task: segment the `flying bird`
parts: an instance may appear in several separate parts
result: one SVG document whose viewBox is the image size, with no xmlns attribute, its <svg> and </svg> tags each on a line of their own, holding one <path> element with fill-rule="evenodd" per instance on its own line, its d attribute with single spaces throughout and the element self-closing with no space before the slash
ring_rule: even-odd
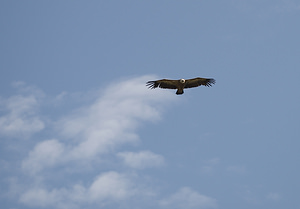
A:
<svg viewBox="0 0 300 209">
<path fill-rule="evenodd" d="M 166 89 L 177 89 L 176 94 L 179 95 L 183 94 L 184 93 L 183 89 L 186 88 L 190 88 L 197 87 L 202 85 L 210 87 L 213 84 L 215 84 L 215 79 L 209 78 L 204 78 L 196 77 L 198 78 L 188 79 L 184 79 L 174 80 L 164 79 L 153 81 L 148 81 L 146 84 L 147 87 L 151 89 L 154 89 L 158 87 Z"/>
</svg>

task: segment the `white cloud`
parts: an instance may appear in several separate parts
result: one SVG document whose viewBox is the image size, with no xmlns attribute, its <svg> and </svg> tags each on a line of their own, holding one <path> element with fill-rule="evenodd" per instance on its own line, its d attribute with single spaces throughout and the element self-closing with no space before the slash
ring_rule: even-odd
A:
<svg viewBox="0 0 300 209">
<path fill-rule="evenodd" d="M 100 202 L 107 199 L 114 200 L 123 200 L 128 198 L 134 194 L 135 190 L 132 183 L 131 182 L 126 176 L 113 171 L 109 172 L 107 172 L 102 174 L 96 178 L 96 179 L 92 184 L 89 189 L 89 195 L 91 200 L 96 202 L 100 201 Z"/>
<path fill-rule="evenodd" d="M 170 103 L 176 96 L 173 92 L 148 90 L 144 82 L 154 78 L 145 76 L 115 83 L 103 90 L 92 103 L 80 108 L 61 118 L 56 122 L 49 121 L 46 125 L 55 124 L 55 128 L 47 127 L 48 132 L 52 133 L 51 139 L 37 142 L 29 152 L 26 158 L 21 161 L 26 181 L 15 180 L 20 183 L 19 191 L 13 194 L 19 197 L 19 202 L 29 207 L 44 208 L 74 209 L 79 208 L 109 207 L 130 208 L 134 205 L 139 208 L 145 204 L 160 208 L 216 208 L 216 200 L 186 187 L 160 201 L 159 188 L 153 189 L 148 177 L 140 175 L 141 169 L 162 166 L 165 160 L 163 156 L 149 151 L 130 152 L 122 149 L 122 145 L 129 145 L 140 141 L 136 131 L 142 121 L 154 121 L 159 119 L 164 105 Z M 43 129 L 44 123 L 39 118 L 37 112 L 40 102 L 38 98 L 39 93 L 30 88 L 24 88 L 23 94 L 9 98 L 4 103 L 10 110 L 9 114 L 22 119 L 24 123 L 31 126 L 34 117 L 41 122 L 43 126 L 29 133 Z M 127 167 L 125 171 L 120 168 L 111 169 L 101 165 L 102 159 L 106 158 L 107 164 L 116 163 L 115 155 L 119 157 Z M 208 165 L 218 164 L 218 158 L 209 160 Z M 22 123 L 19 128 L 30 129 Z M 16 87 L 24 84 L 17 82 Z M 65 96 L 60 96 L 61 103 Z"/>
<path fill-rule="evenodd" d="M 163 199 L 160 203 L 163 208 L 184 209 L 202 209 L 217 208 L 217 204 L 216 200 L 210 197 L 203 195 L 199 194 L 198 192 L 191 189 L 187 187 L 182 187 L 179 191 L 174 194 L 173 194 L 167 198 Z"/>
<path fill-rule="evenodd" d="M 101 163 L 103 158 L 114 163 L 116 155 L 123 159 L 125 164 L 135 173 L 135 169 L 158 166 L 164 163 L 164 157 L 149 151 L 132 152 L 120 151 L 123 145 L 137 143 L 139 139 L 136 130 L 142 121 L 154 121 L 160 119 L 163 106 L 176 98 L 173 93 L 166 91 L 154 91 L 146 88 L 145 82 L 154 77 L 146 76 L 118 82 L 100 92 L 94 102 L 78 109 L 62 117 L 56 122 L 50 122 L 46 125 L 56 124 L 53 133 L 53 139 L 41 141 L 35 145 L 22 162 L 22 167 L 25 175 L 31 174 L 32 182 L 28 183 L 24 182 L 23 188 L 19 200 L 23 204 L 34 207 L 71 208 L 85 206 L 115 204 L 125 201 L 136 201 L 133 196 L 146 198 L 155 196 L 155 192 L 141 181 L 139 174 L 131 175 L 119 169 L 106 169 Z M 81 179 L 81 175 L 87 175 L 95 180 L 91 182 L 85 178 Z M 59 177 L 53 177 L 57 172 Z M 56 185 L 52 183 L 55 178 Z M 64 96 L 59 98 L 63 100 Z"/>
<path fill-rule="evenodd" d="M 5 113 L 0 119 L 0 134 L 12 137 L 26 138 L 37 132 L 41 131 L 45 127 L 44 123 L 38 116 L 38 110 L 40 103 L 40 99 L 44 94 L 37 89 L 33 87 L 26 86 L 24 83 L 19 82 L 14 84 L 15 87 L 18 88 L 19 92 L 17 95 L 10 97 L 6 99 L 0 99 L 0 107 Z"/>
<path fill-rule="evenodd" d="M 47 140 L 40 143 L 36 145 L 34 149 L 30 152 L 28 157 L 27 159 L 23 161 L 22 166 L 25 170 L 32 174 L 35 174 L 40 171 L 44 168 L 53 166 L 58 164 L 62 161 L 64 157 L 64 153 L 65 149 L 63 144 L 58 141 L 54 139 L 50 140 Z"/>
<path fill-rule="evenodd" d="M 141 151 L 139 152 L 122 152 L 118 153 L 118 156 L 123 159 L 124 163 L 128 166 L 134 168 L 143 169 L 141 168 L 154 167 L 160 166 L 164 164 L 164 157 L 162 156 L 149 151 Z"/>
<path fill-rule="evenodd" d="M 42 208 L 40 207 L 47 208 L 70 209 L 74 209 L 81 208 L 80 206 L 88 201 L 87 189 L 80 185 L 74 185 L 72 188 L 68 189 L 63 188 L 48 190 L 42 187 L 43 186 L 31 188 L 24 192 L 20 197 L 19 201 L 24 204 L 31 207 Z"/>
<path fill-rule="evenodd" d="M 142 119 L 152 121 L 160 118 L 160 114 L 159 107 L 172 98 L 166 91 L 164 95 L 159 92 L 154 93 L 145 87 L 145 83 L 150 77 L 143 77 L 121 82 L 108 87 L 104 93 L 91 105 L 81 109 L 73 114 L 62 119 L 58 124 L 63 135 L 68 138 L 78 141 L 77 145 L 72 151 L 71 155 L 75 158 L 91 158 L 99 154 L 110 152 L 116 147 L 126 143 L 136 143 L 139 137 L 135 134 L 135 130 Z"/>
<path fill-rule="evenodd" d="M 42 185 L 36 186 L 27 190 L 21 194 L 19 201 L 24 204 L 28 206 L 33 207 L 60 208 L 64 209 L 68 208 L 72 209 L 77 208 L 94 208 L 93 204 L 94 205 L 101 206 L 106 206 L 112 204 L 120 205 L 120 209 L 123 202 L 130 200 L 133 196 L 135 197 L 143 195 L 148 195 L 145 191 L 137 186 L 131 176 L 113 171 L 104 172 L 95 178 L 90 185 L 84 186 L 78 183 L 69 188 L 55 188 L 50 190 L 43 187 Z"/>
<path fill-rule="evenodd" d="M 59 203 L 60 199 L 63 198 L 61 194 L 61 191 L 55 190 L 48 192 L 47 190 L 40 188 L 33 188 L 35 189 L 31 189 L 22 194 L 20 198 L 20 202 L 24 203 L 27 205 L 37 207 L 43 207 L 48 206 L 55 205 L 55 203 Z"/>
<path fill-rule="evenodd" d="M 27 207 L 68 209 L 104 207 L 119 208 L 140 208 L 141 206 L 161 208 L 216 208 L 216 201 L 189 188 L 182 188 L 176 193 L 160 201 L 159 192 L 159 186 L 153 186 L 149 177 L 141 175 L 143 168 L 150 168 L 164 165 L 164 157 L 148 150 L 133 152 L 126 151 L 122 145 L 136 144 L 139 140 L 136 130 L 143 121 L 154 121 L 159 120 L 162 112 L 162 107 L 175 99 L 174 92 L 149 90 L 144 83 L 154 77 L 144 76 L 128 80 L 116 82 L 100 92 L 94 101 L 63 116 L 56 122 L 49 117 L 46 125 L 40 119 L 37 111 L 41 103 L 42 93 L 38 90 L 20 83 L 13 84 L 18 88 L 22 88 L 18 94 L 0 102 L 9 112 L 4 116 L 7 124 L 15 124 L 17 120 L 23 121 L 10 131 L 1 130 L 2 134 L 13 133 L 17 130 L 26 130 L 29 136 L 36 132 L 41 130 L 47 125 L 47 134 L 50 134 L 50 139 L 37 142 L 28 153 L 27 157 L 22 160 L 22 180 L 15 177 L 15 183 L 8 186 L 15 191 L 9 195 L 18 197 L 19 202 Z M 102 163 L 116 165 L 115 155 L 119 157 L 127 167 L 124 172 L 123 168 L 106 168 Z M 71 98 L 64 93 L 52 99 L 52 104 L 64 103 L 64 98 Z M 208 163 L 212 165 L 218 163 L 218 159 L 211 159 Z M 51 127 L 52 123 L 56 127 Z"/>
<path fill-rule="evenodd" d="M 57 124 L 64 140 L 49 140 L 39 143 L 23 162 L 23 168 L 33 173 L 45 168 L 72 161 L 83 161 L 89 164 L 98 158 L 101 154 L 113 153 L 115 148 L 125 144 L 131 144 L 139 141 L 135 131 L 141 121 L 149 120 L 152 121 L 160 118 L 160 106 L 174 98 L 174 95 L 170 96 L 167 92 L 162 93 L 149 90 L 146 87 L 144 82 L 151 78 L 146 76 L 121 82 L 115 85 L 109 86 L 91 105 L 78 109 L 68 116 L 64 116 Z M 153 160 L 152 165 L 161 163 L 163 158 L 148 152 L 140 154 L 141 160 L 145 161 Z M 135 166 L 138 166 L 137 161 Z"/>
</svg>

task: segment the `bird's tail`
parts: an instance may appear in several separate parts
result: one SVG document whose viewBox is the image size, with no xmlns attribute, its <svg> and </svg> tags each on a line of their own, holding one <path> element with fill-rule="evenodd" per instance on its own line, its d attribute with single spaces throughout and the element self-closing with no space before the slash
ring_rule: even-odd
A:
<svg viewBox="0 0 300 209">
<path fill-rule="evenodd" d="M 183 89 L 178 89 L 176 92 L 177 95 L 180 95 L 184 93 Z"/>
</svg>

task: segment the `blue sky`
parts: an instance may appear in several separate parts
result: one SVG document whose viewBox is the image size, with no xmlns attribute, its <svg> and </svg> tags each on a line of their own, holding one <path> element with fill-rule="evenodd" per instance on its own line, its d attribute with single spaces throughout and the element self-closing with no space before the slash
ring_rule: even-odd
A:
<svg viewBox="0 0 300 209">
<path fill-rule="evenodd" d="M 300 47 L 300 3 L 295 0 L 252 0 L 200 1 L 0 1 L 0 25 L 1 29 L 0 50 L 0 157 L 0 200 L 2 207 L 9 209 L 25 208 L 161 208 L 187 209 L 268 208 L 300 208 L 299 134 L 300 116 L 299 105 Z M 174 90 L 155 89 L 150 91 L 145 85 L 148 80 L 167 78 L 174 79 L 199 77 L 216 78 L 216 85 L 210 88 L 202 87 L 186 90 L 183 95 L 177 96 Z"/>
</svg>

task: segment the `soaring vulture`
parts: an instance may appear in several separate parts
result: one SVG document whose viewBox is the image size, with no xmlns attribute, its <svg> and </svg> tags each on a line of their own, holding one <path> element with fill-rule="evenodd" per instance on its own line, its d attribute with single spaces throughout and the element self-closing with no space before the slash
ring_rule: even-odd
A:
<svg viewBox="0 0 300 209">
<path fill-rule="evenodd" d="M 191 79 L 186 79 L 174 80 L 164 79 L 153 81 L 149 81 L 145 84 L 149 88 L 153 89 L 158 87 L 166 89 L 177 89 L 176 94 L 179 95 L 183 94 L 184 93 L 183 89 L 186 88 L 190 88 L 197 87 L 202 85 L 210 87 L 213 84 L 215 84 L 215 79 L 209 78 L 202 78 L 199 77 Z"/>
</svg>

